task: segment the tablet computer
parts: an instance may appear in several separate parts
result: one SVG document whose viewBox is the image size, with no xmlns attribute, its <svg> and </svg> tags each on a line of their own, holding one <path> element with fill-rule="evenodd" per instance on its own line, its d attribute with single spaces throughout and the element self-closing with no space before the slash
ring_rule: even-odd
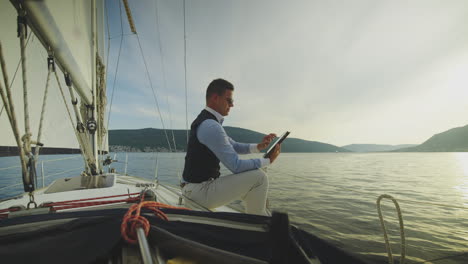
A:
<svg viewBox="0 0 468 264">
<path fill-rule="evenodd" d="M 281 144 L 283 141 L 290 133 L 289 131 L 285 131 L 287 132 L 283 133 L 281 137 L 277 138 L 275 142 L 270 146 L 266 152 L 263 157 L 265 158 L 269 158 L 269 157 L 273 151 L 276 145 Z"/>
</svg>

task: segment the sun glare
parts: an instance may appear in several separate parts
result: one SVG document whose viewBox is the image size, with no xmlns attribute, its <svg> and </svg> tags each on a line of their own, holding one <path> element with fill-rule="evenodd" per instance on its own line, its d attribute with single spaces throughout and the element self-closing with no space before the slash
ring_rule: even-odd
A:
<svg viewBox="0 0 468 264">
<path fill-rule="evenodd" d="M 458 162 L 458 164 L 462 170 L 465 177 L 468 177 L 468 153 L 464 152 L 460 152 L 458 153 L 454 153 L 455 156 Z"/>
<path fill-rule="evenodd" d="M 463 200 L 465 206 L 468 205 L 468 153 L 455 153 L 455 156 L 458 161 L 459 166 L 460 166 L 463 171 L 463 175 L 466 176 L 462 178 L 462 182 L 454 188 L 460 191 L 463 197 L 464 202 Z"/>
</svg>

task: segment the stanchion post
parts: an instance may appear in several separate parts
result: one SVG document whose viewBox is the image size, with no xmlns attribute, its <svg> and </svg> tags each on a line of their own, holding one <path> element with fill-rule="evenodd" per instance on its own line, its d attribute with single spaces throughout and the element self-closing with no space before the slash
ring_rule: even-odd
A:
<svg viewBox="0 0 468 264">
<path fill-rule="evenodd" d="M 46 187 L 45 186 L 45 180 L 44 169 L 44 165 L 43 167 L 44 162 L 42 160 L 41 164 L 41 168 L 42 180 L 42 188 Z"/>
</svg>

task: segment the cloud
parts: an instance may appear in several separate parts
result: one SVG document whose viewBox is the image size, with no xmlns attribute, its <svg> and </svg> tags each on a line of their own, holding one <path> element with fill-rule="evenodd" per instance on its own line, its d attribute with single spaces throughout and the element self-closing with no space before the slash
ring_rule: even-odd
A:
<svg viewBox="0 0 468 264">
<path fill-rule="evenodd" d="M 120 107 L 116 105 L 112 105 L 112 107 L 110 111 L 113 113 L 121 113 L 123 112 L 121 108 Z"/>
<path fill-rule="evenodd" d="M 379 2 L 368 0 L 348 2 L 316 1 L 293 1 L 286 4 L 282 1 L 188 1 L 186 8 L 186 44 L 187 73 L 184 64 L 184 35 L 182 1 L 157 1 L 159 20 L 155 17 L 155 2 L 140 1 L 131 3 L 139 36 L 164 122 L 176 128 L 185 128 L 185 73 L 187 77 L 187 91 L 188 123 L 192 121 L 204 105 L 205 88 L 211 80 L 221 77 L 232 81 L 235 86 L 235 106 L 225 123 L 264 132 L 278 132 L 284 128 L 292 130 L 294 136 L 339 145 L 354 143 L 380 143 L 385 144 L 420 143 L 435 133 L 466 123 L 466 96 L 468 55 L 467 5 L 462 1 L 439 2 L 415 1 L 409 2 L 397 1 Z M 125 37 L 115 92 L 121 99 L 115 99 L 118 105 L 138 116 L 126 125 L 137 128 L 147 125 L 162 126 L 153 120 L 160 115 L 154 109 L 155 103 L 135 36 Z M 115 38 L 112 42 L 108 85 L 112 86 L 119 41 Z M 111 32 L 118 33 L 120 28 L 119 16 L 113 15 L 114 21 Z M 128 29 L 124 20 L 124 29 L 128 34 Z"/>
<path fill-rule="evenodd" d="M 137 113 L 140 114 L 141 114 L 148 117 L 154 117 L 159 118 L 160 115 L 156 112 L 158 111 L 147 109 L 148 108 L 138 107 L 136 110 Z"/>
</svg>

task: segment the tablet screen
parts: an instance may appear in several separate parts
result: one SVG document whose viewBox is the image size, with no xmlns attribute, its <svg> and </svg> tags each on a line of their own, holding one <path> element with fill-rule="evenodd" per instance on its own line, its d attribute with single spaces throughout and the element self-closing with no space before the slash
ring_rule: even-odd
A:
<svg viewBox="0 0 468 264">
<path fill-rule="evenodd" d="M 283 133 L 281 137 L 277 138 L 275 142 L 270 146 L 266 152 L 263 157 L 265 158 L 269 158 L 273 150 L 277 144 L 281 144 L 283 141 L 290 133 L 289 131 L 285 131 L 287 132 Z"/>
</svg>

